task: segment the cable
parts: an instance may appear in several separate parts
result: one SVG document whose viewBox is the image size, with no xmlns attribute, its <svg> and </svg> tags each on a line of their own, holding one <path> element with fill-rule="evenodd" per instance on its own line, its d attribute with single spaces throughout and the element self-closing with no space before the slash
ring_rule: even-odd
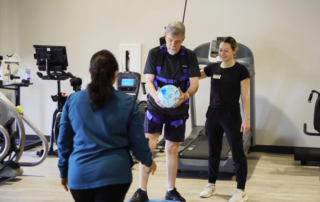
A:
<svg viewBox="0 0 320 202">
<path fill-rule="evenodd" d="M 187 0 L 185 2 L 184 14 L 183 15 L 182 23 L 184 23 L 185 12 L 186 10 Z"/>
</svg>

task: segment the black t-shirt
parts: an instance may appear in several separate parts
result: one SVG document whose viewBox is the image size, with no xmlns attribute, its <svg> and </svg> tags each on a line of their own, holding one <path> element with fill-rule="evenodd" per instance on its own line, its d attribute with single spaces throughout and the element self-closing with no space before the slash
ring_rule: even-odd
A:
<svg viewBox="0 0 320 202">
<path fill-rule="evenodd" d="M 184 75 L 181 64 L 181 58 L 180 52 L 174 55 L 166 54 L 165 59 L 161 68 L 160 75 L 158 76 L 168 79 L 178 79 Z M 179 115 L 184 115 L 188 113 L 189 105 L 183 104 L 176 108 L 162 108 L 157 105 L 152 97 L 153 96 L 149 96 L 149 100 L 148 109 L 155 110 L 164 114 Z M 156 75 L 157 56 L 160 54 L 159 47 L 157 47 L 150 50 L 148 56 L 144 70 L 144 74 L 151 74 Z M 194 77 L 200 77 L 200 72 L 199 67 L 196 55 L 190 50 L 186 48 L 186 52 L 188 60 L 188 72 L 189 78 Z M 183 92 L 187 92 L 187 81 L 176 84 L 175 86 L 180 88 Z M 166 84 L 158 81 L 158 85 L 160 88 Z"/>
<path fill-rule="evenodd" d="M 211 64 L 205 67 L 204 70 L 207 76 L 212 78 L 211 79 L 210 105 L 210 107 L 215 108 L 223 108 L 232 109 L 239 108 L 239 100 L 241 92 L 241 81 L 247 78 L 251 78 L 248 69 L 244 66 L 236 62 L 234 66 L 227 68 L 220 68 L 221 63 L 217 63 Z"/>
</svg>

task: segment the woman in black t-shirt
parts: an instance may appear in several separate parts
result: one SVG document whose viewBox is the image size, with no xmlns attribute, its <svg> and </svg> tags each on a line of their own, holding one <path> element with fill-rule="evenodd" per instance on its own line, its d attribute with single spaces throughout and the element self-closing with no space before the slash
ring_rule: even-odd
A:
<svg viewBox="0 0 320 202">
<path fill-rule="evenodd" d="M 247 161 L 243 147 L 243 136 L 249 133 L 250 127 L 249 118 L 249 94 L 248 92 L 250 80 L 250 76 L 246 67 L 238 63 L 233 59 L 238 49 L 235 39 L 231 37 L 227 37 L 220 43 L 219 50 L 219 56 L 222 62 L 211 64 L 202 69 L 200 79 L 211 77 L 210 105 L 206 114 L 206 121 L 205 126 L 209 148 L 209 165 L 208 180 L 209 182 L 200 194 L 200 197 L 208 197 L 215 194 L 216 187 L 215 185 L 219 170 L 220 156 L 222 147 L 223 133 L 225 132 L 232 152 L 232 156 L 235 164 L 235 168 L 237 184 L 237 188 L 229 202 L 240 202 L 247 201 L 248 198 L 244 190 L 247 176 Z M 244 120 L 241 119 L 239 99 L 241 97 Z"/>
</svg>

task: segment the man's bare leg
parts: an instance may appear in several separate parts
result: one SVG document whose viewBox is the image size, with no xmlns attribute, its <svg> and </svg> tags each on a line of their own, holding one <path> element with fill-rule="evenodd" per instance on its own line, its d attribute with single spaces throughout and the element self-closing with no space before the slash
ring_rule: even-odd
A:
<svg viewBox="0 0 320 202">
<path fill-rule="evenodd" d="M 140 163 L 140 171 L 139 169 L 140 175 L 139 184 L 140 188 L 147 190 L 147 187 L 149 175 L 147 173 L 148 169 L 149 168 L 144 165 Z M 150 134 L 151 133 L 146 133 L 145 135 L 149 140 L 149 146 L 152 153 L 153 153 L 156 148 L 159 136 L 160 136 L 160 133 Z"/>
<path fill-rule="evenodd" d="M 166 140 L 166 146 L 165 144 L 166 154 L 166 163 L 167 181 L 167 189 L 174 188 L 175 188 L 175 184 L 176 180 L 178 165 L 178 151 L 180 143 L 181 142 L 173 142 Z"/>
</svg>

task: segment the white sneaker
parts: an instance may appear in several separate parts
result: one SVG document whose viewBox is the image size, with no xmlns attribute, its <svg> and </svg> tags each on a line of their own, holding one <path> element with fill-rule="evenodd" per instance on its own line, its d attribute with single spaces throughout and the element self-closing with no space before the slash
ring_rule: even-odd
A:
<svg viewBox="0 0 320 202">
<path fill-rule="evenodd" d="M 230 199 L 229 202 L 244 202 L 248 200 L 247 194 L 244 192 L 238 189 L 237 189 L 233 191 L 233 195 Z"/>
<path fill-rule="evenodd" d="M 202 198 L 206 198 L 216 194 L 216 189 L 215 185 L 213 185 L 209 183 L 204 187 L 204 190 L 200 193 L 200 197 Z"/>
</svg>

